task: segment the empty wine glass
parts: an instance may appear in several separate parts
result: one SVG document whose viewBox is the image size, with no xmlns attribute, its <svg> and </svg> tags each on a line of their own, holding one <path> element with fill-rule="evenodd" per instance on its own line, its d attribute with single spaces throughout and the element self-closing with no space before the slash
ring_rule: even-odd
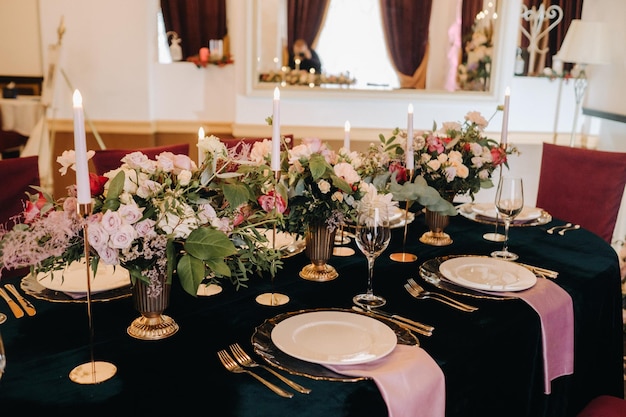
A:
<svg viewBox="0 0 626 417">
<path fill-rule="evenodd" d="M 372 285 L 374 264 L 376 259 L 387 247 L 389 243 L 391 235 L 387 207 L 383 206 L 362 205 L 357 214 L 356 235 L 355 239 L 358 247 L 367 259 L 368 271 L 367 292 L 353 296 L 353 302 L 358 305 L 365 308 L 379 307 L 385 304 L 386 300 L 382 297 L 374 294 Z"/>
<path fill-rule="evenodd" d="M 0 379 L 1 379 L 5 369 L 6 365 L 6 358 L 2 337 L 1 333 L 0 335 Z"/>
<path fill-rule="evenodd" d="M 509 229 L 511 221 L 522 211 L 524 205 L 523 186 L 522 178 L 507 177 L 503 177 L 498 184 L 495 200 L 496 210 L 504 222 L 504 238 L 502 250 L 492 252 L 491 256 L 497 258 L 507 260 L 514 260 L 518 258 L 517 254 L 513 253 L 508 250 L 508 243 Z"/>
</svg>

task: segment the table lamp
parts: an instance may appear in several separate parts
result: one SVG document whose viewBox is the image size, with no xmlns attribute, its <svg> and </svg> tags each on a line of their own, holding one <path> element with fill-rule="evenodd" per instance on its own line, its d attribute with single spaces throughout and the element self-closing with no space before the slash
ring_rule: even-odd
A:
<svg viewBox="0 0 626 417">
<path fill-rule="evenodd" d="M 562 62 L 578 64 L 579 68 L 578 74 L 574 80 L 574 84 L 576 103 L 576 107 L 570 141 L 570 147 L 574 147 L 574 140 L 578 115 L 587 84 L 587 80 L 585 70 L 586 65 L 590 64 L 595 65 L 607 64 L 610 62 L 609 37 L 606 23 L 602 22 L 583 21 L 578 19 L 572 20 L 557 56 Z"/>
</svg>

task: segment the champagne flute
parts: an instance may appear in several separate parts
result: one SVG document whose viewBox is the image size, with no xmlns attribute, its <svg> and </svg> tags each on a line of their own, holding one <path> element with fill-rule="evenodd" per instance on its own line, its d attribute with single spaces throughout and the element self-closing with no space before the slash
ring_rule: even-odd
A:
<svg viewBox="0 0 626 417">
<path fill-rule="evenodd" d="M 517 254 L 513 253 L 508 250 L 508 243 L 509 229 L 511 221 L 522 211 L 524 203 L 523 190 L 523 183 L 521 178 L 503 177 L 498 184 L 495 200 L 496 209 L 498 213 L 502 218 L 504 222 L 504 238 L 502 250 L 492 252 L 491 256 L 497 258 L 507 260 L 514 260 L 518 258 Z"/>
<path fill-rule="evenodd" d="M 367 309 L 379 307 L 385 304 L 386 300 L 382 297 L 374 294 L 372 285 L 374 264 L 376 259 L 387 247 L 389 243 L 391 235 L 387 206 L 383 207 L 363 204 L 359 209 L 357 214 L 356 235 L 356 242 L 358 247 L 367 259 L 368 271 L 367 292 L 353 296 L 353 302 L 358 305 Z"/>
</svg>

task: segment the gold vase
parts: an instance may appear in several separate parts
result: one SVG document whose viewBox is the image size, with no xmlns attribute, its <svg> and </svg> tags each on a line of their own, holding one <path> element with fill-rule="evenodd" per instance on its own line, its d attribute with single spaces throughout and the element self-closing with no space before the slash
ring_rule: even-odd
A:
<svg viewBox="0 0 626 417">
<path fill-rule="evenodd" d="M 333 280 L 338 277 L 338 273 L 332 265 L 327 264 L 328 259 L 332 256 L 336 229 L 329 229 L 327 225 L 323 223 L 309 225 L 305 237 L 306 244 L 305 253 L 311 263 L 300 270 L 299 276 L 304 279 L 308 280 L 321 282 Z"/>
<path fill-rule="evenodd" d="M 145 340 L 160 340 L 171 336 L 177 332 L 179 328 L 178 324 L 170 317 L 162 313 L 167 308 L 169 304 L 171 285 L 167 283 L 166 262 L 157 262 L 157 266 L 146 273 L 149 278 L 150 282 L 146 283 L 140 280 L 136 280 L 132 290 L 134 308 L 140 312 L 141 316 L 134 320 L 127 329 L 127 333 L 134 338 Z"/>
<path fill-rule="evenodd" d="M 454 242 L 451 238 L 444 230 L 449 224 L 449 216 L 441 213 L 425 209 L 425 222 L 429 229 L 429 231 L 424 233 L 419 240 L 423 243 L 434 246 L 446 246 Z M 442 191 L 441 194 L 443 198 L 452 203 L 456 194 L 451 191 Z"/>
</svg>

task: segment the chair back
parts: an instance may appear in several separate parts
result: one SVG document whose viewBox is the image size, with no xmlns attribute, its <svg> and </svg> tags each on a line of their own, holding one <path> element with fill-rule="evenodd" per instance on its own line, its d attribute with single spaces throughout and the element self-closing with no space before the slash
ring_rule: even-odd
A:
<svg viewBox="0 0 626 417">
<path fill-rule="evenodd" d="M 25 203 L 28 199 L 26 192 L 33 194 L 37 191 L 30 186 L 40 186 L 38 162 L 38 156 L 28 156 L 30 157 L 13 158 L 0 160 L 0 176 L 3 180 L 4 184 L 2 189 L 0 207 L 0 222 L 6 227 L 10 228 L 14 225 L 9 220 L 14 216 L 23 212 Z"/>
<path fill-rule="evenodd" d="M 577 224 L 601 237 L 607 242 L 611 243 L 626 183 L 626 153 L 602 151 L 569 147 L 544 143 L 541 164 L 536 206 L 549 212 L 553 217 Z"/>
<path fill-rule="evenodd" d="M 128 149 L 114 149 L 96 150 L 92 160 L 95 170 L 98 175 L 102 175 L 107 172 L 116 169 L 120 167 L 122 158 L 127 154 L 138 151 L 143 153 L 151 159 L 153 159 L 161 153 L 164 152 L 171 152 L 175 154 L 182 154 L 189 155 L 189 143 L 182 144 L 168 145 L 148 148 Z"/>
<path fill-rule="evenodd" d="M 243 145 L 252 145 L 256 142 L 261 142 L 264 140 L 272 140 L 272 137 L 257 137 L 253 138 L 240 138 L 220 139 L 221 142 L 225 144 L 226 147 L 230 149 L 233 148 L 237 150 L 237 151 L 241 151 Z M 293 146 L 293 137 L 292 133 L 287 135 L 283 135 L 285 142 L 280 145 L 284 148 L 291 149 Z"/>
</svg>

